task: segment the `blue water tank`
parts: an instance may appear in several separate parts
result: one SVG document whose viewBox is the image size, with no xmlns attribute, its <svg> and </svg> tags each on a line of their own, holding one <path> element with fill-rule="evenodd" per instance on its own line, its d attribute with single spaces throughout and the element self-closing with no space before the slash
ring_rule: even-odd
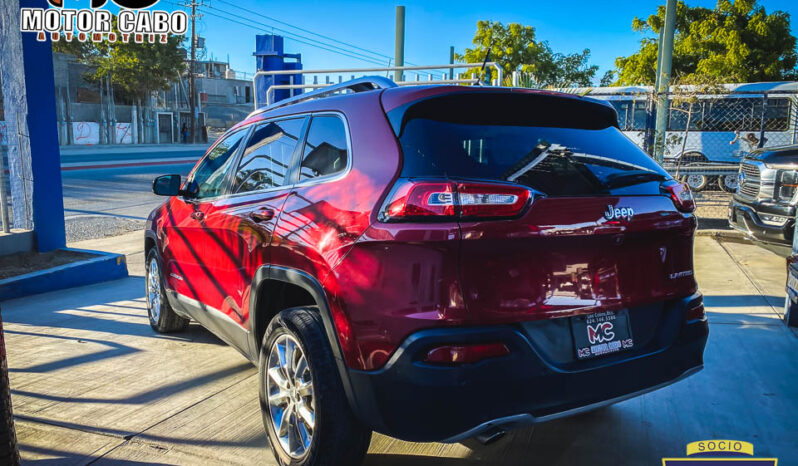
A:
<svg viewBox="0 0 798 466">
<path fill-rule="evenodd" d="M 277 35 L 263 34 L 256 36 L 256 49 L 253 55 L 256 57 L 256 64 L 258 71 L 297 70 L 302 70 L 301 54 L 285 54 L 284 49 L 284 37 Z M 266 93 L 270 86 L 275 85 L 302 84 L 304 83 L 302 74 L 288 74 L 272 76 L 259 76 L 256 80 L 255 85 L 257 89 L 257 100 L 256 104 L 258 108 L 266 105 L 267 97 Z M 302 93 L 302 89 L 291 90 L 281 89 L 272 91 L 271 103 L 273 103 Z"/>
</svg>

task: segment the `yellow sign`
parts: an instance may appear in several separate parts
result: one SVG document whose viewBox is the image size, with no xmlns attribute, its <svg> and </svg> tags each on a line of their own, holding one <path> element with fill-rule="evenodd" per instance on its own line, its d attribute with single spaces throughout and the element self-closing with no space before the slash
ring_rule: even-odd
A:
<svg viewBox="0 0 798 466">
<path fill-rule="evenodd" d="M 778 458 L 754 458 L 754 448 L 752 443 L 737 440 L 717 439 L 698 441 L 689 443 L 686 448 L 686 455 L 690 458 L 663 458 L 662 462 L 663 466 L 688 466 L 705 465 L 720 466 L 724 465 L 735 466 L 777 466 Z"/>
<path fill-rule="evenodd" d="M 686 449 L 686 455 L 689 456 L 700 453 L 726 452 L 741 453 L 752 456 L 754 453 L 753 448 L 753 444 L 747 442 L 732 440 L 703 440 L 689 443 Z"/>
</svg>

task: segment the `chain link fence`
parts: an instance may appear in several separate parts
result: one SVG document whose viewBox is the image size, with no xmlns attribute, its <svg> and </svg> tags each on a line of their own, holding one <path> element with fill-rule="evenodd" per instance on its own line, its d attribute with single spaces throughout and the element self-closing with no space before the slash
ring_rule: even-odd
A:
<svg viewBox="0 0 798 466">
<path fill-rule="evenodd" d="M 798 83 L 756 83 L 724 86 L 720 89 L 698 91 L 694 89 L 671 89 L 667 130 L 663 139 L 658 140 L 655 133 L 655 119 L 656 97 L 649 88 L 599 88 L 582 92 L 589 97 L 609 101 L 617 111 L 619 127 L 636 143 L 653 156 L 659 148 L 663 153 L 663 166 L 675 177 L 689 184 L 696 198 L 699 228 L 728 228 L 727 218 L 729 201 L 738 187 L 738 174 L 741 161 L 750 153 L 759 149 L 798 144 Z"/>
</svg>

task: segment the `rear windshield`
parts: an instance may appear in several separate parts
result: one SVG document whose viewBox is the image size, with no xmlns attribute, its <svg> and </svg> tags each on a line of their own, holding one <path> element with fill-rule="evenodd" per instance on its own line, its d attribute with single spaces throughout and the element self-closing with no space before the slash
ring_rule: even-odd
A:
<svg viewBox="0 0 798 466">
<path fill-rule="evenodd" d="M 663 169 L 611 124 L 601 124 L 601 116 L 585 115 L 585 111 L 605 112 L 595 104 L 587 105 L 571 117 L 573 127 L 563 127 L 569 116 L 560 114 L 553 118 L 559 126 L 540 126 L 547 108 L 519 108 L 506 100 L 499 108 L 467 108 L 468 96 L 462 96 L 458 105 L 444 112 L 437 106 L 425 105 L 430 111 L 411 109 L 405 113 L 397 130 L 404 157 L 402 177 L 442 177 L 499 180 L 520 183 L 550 196 L 569 196 L 611 194 L 659 194 L 659 182 L 669 177 Z M 504 112 L 494 118 L 484 111 Z"/>
</svg>

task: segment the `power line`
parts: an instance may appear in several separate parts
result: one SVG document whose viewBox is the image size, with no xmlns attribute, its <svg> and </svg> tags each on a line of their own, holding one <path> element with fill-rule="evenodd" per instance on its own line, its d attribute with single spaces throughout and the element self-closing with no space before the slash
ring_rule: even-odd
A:
<svg viewBox="0 0 798 466">
<path fill-rule="evenodd" d="M 385 58 L 392 59 L 391 56 L 367 49 L 361 47 L 356 45 L 341 41 L 341 40 L 303 28 L 281 20 L 259 13 L 250 10 L 246 10 L 252 13 L 256 14 L 260 17 L 265 18 L 277 23 L 285 25 L 298 30 L 336 42 L 340 44 Z M 225 0 L 216 0 L 216 1 L 241 9 L 240 6 Z"/>
<path fill-rule="evenodd" d="M 351 58 L 357 59 L 369 63 L 379 65 L 384 65 L 384 63 L 375 58 L 354 51 L 348 50 L 329 44 L 321 42 L 315 39 L 299 35 L 290 31 L 242 16 L 232 12 L 211 6 L 209 8 L 215 11 L 259 25 L 264 29 L 258 28 L 250 24 L 246 24 L 236 20 L 208 11 L 207 14 L 243 25 L 258 30 L 275 30 L 282 31 L 286 37 L 292 40 L 324 50 Z M 411 71 L 412 74 L 420 75 L 421 73 L 415 71 Z"/>
<path fill-rule="evenodd" d="M 374 57 L 323 42 L 313 38 L 297 34 L 291 31 L 243 16 L 230 11 L 208 5 L 203 6 L 225 15 L 225 16 L 206 10 L 206 14 L 254 29 L 254 30 L 266 32 L 275 30 L 282 31 L 286 37 L 297 42 L 324 50 L 330 52 L 376 65 L 384 65 L 385 63 Z M 279 22 L 283 24 L 287 24 L 292 27 L 306 31 L 317 36 L 324 37 L 339 43 L 351 46 L 351 45 L 323 35 L 277 20 Z M 392 59 L 389 56 L 355 46 L 354 47 L 385 58 Z M 421 72 L 411 71 L 409 73 L 421 76 Z M 166 2 L 179 6 L 184 6 L 170 1 Z M 228 16 L 241 19 L 239 20 L 228 17 Z M 261 27 L 256 26 L 248 23 L 253 23 Z M 228 1 L 223 3 L 231 4 Z"/>
<path fill-rule="evenodd" d="M 394 60 L 394 57 L 378 52 L 360 47 L 356 45 L 342 41 L 338 39 L 298 26 L 292 24 L 264 14 L 250 10 L 246 10 L 249 12 L 278 23 L 328 40 L 331 40 L 345 46 L 349 47 L 379 56 L 390 60 Z M 242 8 L 240 6 L 226 0 L 214 0 L 240 9 Z M 409 65 L 416 65 L 416 64 L 406 60 L 404 61 Z"/>
<path fill-rule="evenodd" d="M 207 8 L 209 8 L 215 11 L 259 25 L 267 29 L 271 29 L 281 31 L 288 37 L 290 37 L 294 40 L 299 40 L 312 41 L 310 42 L 303 42 L 308 45 L 315 45 L 322 44 L 328 47 L 333 47 L 349 54 L 359 57 L 364 60 L 369 60 L 373 63 L 377 63 L 381 64 L 384 62 L 378 62 L 376 58 L 365 55 L 358 52 L 342 49 L 333 45 L 323 43 L 315 39 L 300 35 L 287 30 L 245 17 L 229 11 L 210 6 Z M 328 48 L 327 50 L 334 51 Z M 212 14 L 209 11 L 208 14 Z"/>
<path fill-rule="evenodd" d="M 345 56 L 349 58 L 357 59 L 363 61 L 373 64 L 380 65 L 384 63 L 375 61 L 377 59 L 365 58 L 360 56 L 352 55 L 348 53 L 321 45 L 316 44 L 292 37 L 286 34 L 287 37 L 300 43 Z M 206 14 L 251 28 L 257 31 L 263 32 L 269 30 L 268 26 L 264 27 L 260 27 L 210 12 L 207 12 Z"/>
<path fill-rule="evenodd" d="M 207 11 L 206 14 L 244 26 L 251 28 L 257 31 L 266 31 L 272 28 L 267 24 L 261 23 L 239 15 L 216 8 L 214 10 L 258 24 L 262 27 L 259 27 L 231 18 Z M 298 42 L 325 50 L 331 52 L 340 54 L 349 58 L 355 58 L 372 64 L 381 65 L 384 63 L 376 61 L 376 59 L 369 57 L 364 58 L 361 56 L 350 55 L 349 51 L 342 51 L 333 49 L 320 44 L 303 41 L 304 40 L 293 37 L 293 35 L 286 34 L 286 36 Z M 184 6 L 171 1 L 167 2 L 177 6 Z"/>
</svg>

